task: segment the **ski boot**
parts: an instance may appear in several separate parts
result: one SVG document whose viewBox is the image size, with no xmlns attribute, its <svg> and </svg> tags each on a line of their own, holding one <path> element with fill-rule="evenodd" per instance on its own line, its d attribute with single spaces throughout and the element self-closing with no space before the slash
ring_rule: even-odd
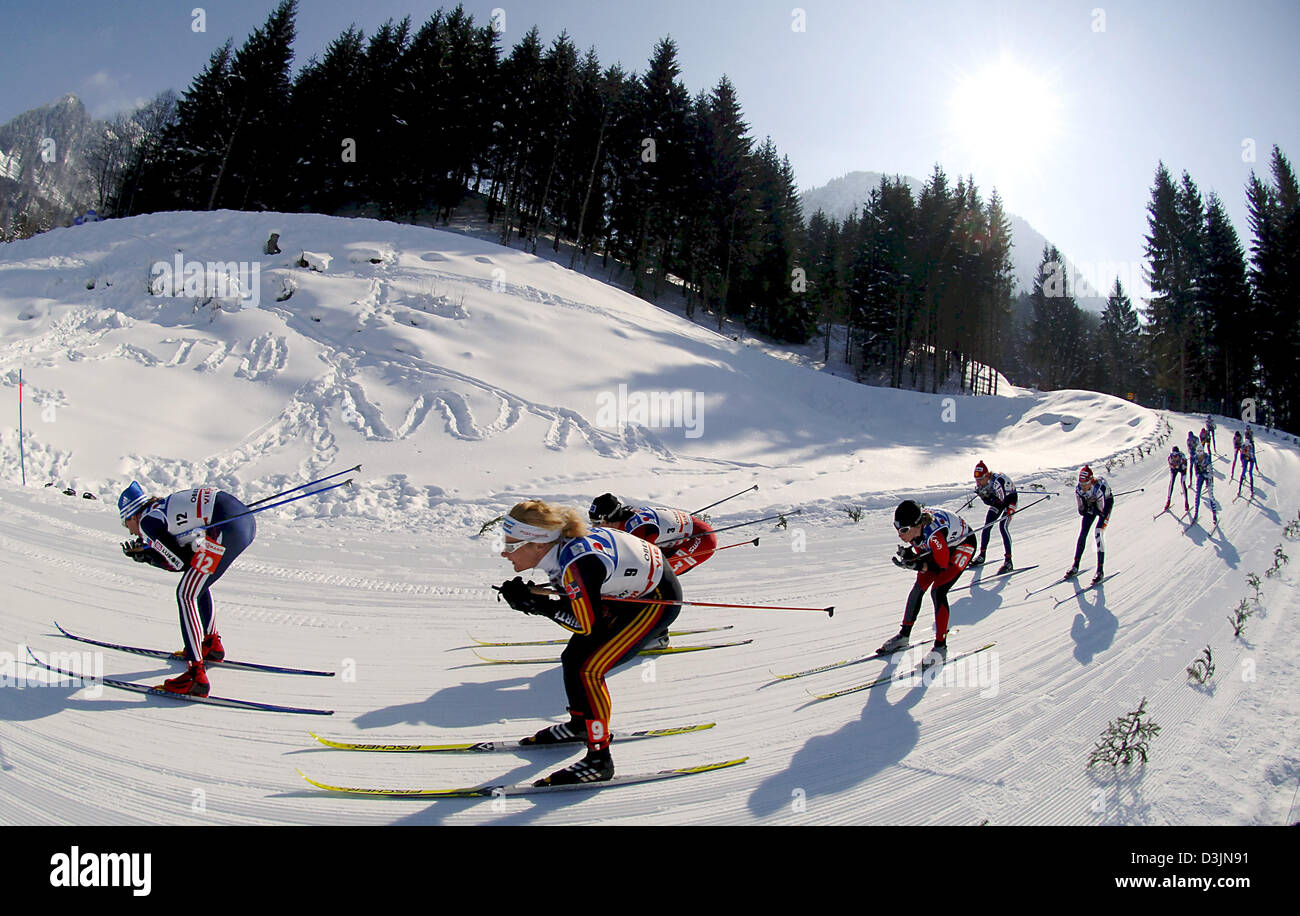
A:
<svg viewBox="0 0 1300 916">
<path fill-rule="evenodd" d="M 586 727 L 585 718 L 570 709 L 571 717 L 568 722 L 555 725 L 542 729 L 532 736 L 521 739 L 521 744 L 528 746 L 541 745 L 551 745 L 576 742 L 585 740 L 586 734 Z"/>
<path fill-rule="evenodd" d="M 1090 586 L 1095 586 L 1104 578 L 1104 574 L 1100 566 L 1097 571 L 1090 584 Z"/>
<path fill-rule="evenodd" d="M 904 649 L 909 645 L 910 639 L 910 635 L 906 635 L 900 634 L 889 640 L 876 650 L 878 654 L 889 654 Z"/>
<path fill-rule="evenodd" d="M 937 640 L 923 659 L 921 663 L 921 668 L 923 671 L 943 664 L 947 658 L 946 638 L 943 640 Z"/>
<path fill-rule="evenodd" d="M 981 551 L 978 555 L 971 559 L 968 565 L 973 568 L 984 564 L 986 560 L 985 556 L 985 552 Z"/>
<path fill-rule="evenodd" d="M 1071 579 L 1078 575 L 1078 568 L 1077 563 L 1069 568 L 1063 575 L 1063 579 Z"/>
<path fill-rule="evenodd" d="M 537 781 L 533 785 L 537 787 L 565 785 L 609 781 L 614 776 L 614 765 L 609 750 L 606 748 L 601 750 L 589 749 L 584 758 Z"/>
<path fill-rule="evenodd" d="M 168 679 L 158 688 L 170 693 L 203 697 L 209 696 L 210 684 L 202 663 L 191 663 L 186 671 L 174 678 Z"/>
<path fill-rule="evenodd" d="M 225 657 L 224 649 L 219 634 L 215 631 L 205 638 L 202 644 L 202 656 L 205 664 L 213 664 L 222 662 Z"/>
<path fill-rule="evenodd" d="M 1011 557 L 1008 555 L 1002 565 L 994 575 L 1002 575 L 1011 572 L 1014 568 Z"/>
</svg>

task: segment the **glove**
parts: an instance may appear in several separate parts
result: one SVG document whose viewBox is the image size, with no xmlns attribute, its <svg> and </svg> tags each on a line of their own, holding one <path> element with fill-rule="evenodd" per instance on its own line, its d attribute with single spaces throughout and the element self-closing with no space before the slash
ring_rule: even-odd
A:
<svg viewBox="0 0 1300 916">
<path fill-rule="evenodd" d="M 149 553 L 149 549 L 143 542 L 143 540 L 137 538 L 132 540 L 122 542 L 121 548 L 125 556 L 137 562 L 144 563 L 150 562 Z"/>
<path fill-rule="evenodd" d="M 914 549 L 910 547 L 900 547 L 898 550 L 898 555 L 892 560 L 897 566 L 915 571 L 921 570 L 924 566 L 926 562 L 926 558 L 918 558 Z"/>
<path fill-rule="evenodd" d="M 523 613 L 533 615 L 550 616 L 550 600 L 544 596 L 534 594 L 531 590 L 533 583 L 526 583 L 517 575 L 514 579 L 504 582 L 498 588 L 499 596 L 498 600 L 504 599 L 510 607 Z"/>
<path fill-rule="evenodd" d="M 1016 504 L 1007 504 L 1004 515 L 1008 518 L 1015 514 L 1016 508 Z"/>
</svg>

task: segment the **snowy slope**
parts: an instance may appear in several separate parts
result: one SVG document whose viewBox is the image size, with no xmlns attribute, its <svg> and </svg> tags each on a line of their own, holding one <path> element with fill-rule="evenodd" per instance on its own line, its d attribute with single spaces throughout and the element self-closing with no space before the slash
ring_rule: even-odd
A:
<svg viewBox="0 0 1300 916">
<path fill-rule="evenodd" d="M 1154 515 L 1166 477 L 1159 454 L 1134 463 L 1136 447 L 1155 444 L 1160 422 L 1152 412 L 1088 391 L 951 399 L 858 386 L 769 356 L 533 256 L 429 229 L 311 216 L 224 213 L 159 215 L 61 230 L 0 249 L 0 374 L 11 403 L 22 368 L 29 487 L 18 486 L 16 431 L 5 421 L 0 508 L 0 746 L 0 823 L 980 823 L 1282 823 L 1297 783 L 1293 575 L 1265 580 L 1261 612 L 1236 641 L 1225 618 L 1283 539 L 1300 466 L 1295 447 L 1261 437 L 1261 501 L 1228 504 L 1222 534 Z M 605 489 L 692 509 L 756 482 L 761 490 L 711 512 L 723 524 L 802 506 L 785 531 L 757 525 L 761 546 L 724 552 L 682 580 L 689 599 L 837 607 L 836 613 L 687 609 L 679 625 L 732 624 L 752 645 L 634 665 L 611 678 L 616 729 L 716 720 L 704 734 L 615 746 L 622 772 L 751 756 L 747 766 L 666 784 L 533 801 L 437 803 L 328 796 L 300 780 L 296 768 L 327 782 L 398 786 L 524 781 L 568 757 L 364 755 L 319 748 L 306 733 L 447 741 L 526 734 L 564 712 L 559 666 L 478 666 L 468 638 L 552 639 L 563 631 L 506 609 L 489 589 L 510 571 L 478 528 L 522 497 L 540 495 L 582 506 Z M 112 496 L 133 477 L 160 493 L 204 480 L 255 498 L 362 461 L 360 486 L 261 515 L 257 542 L 213 592 L 230 657 L 339 670 L 332 680 L 213 670 L 214 694 L 335 708 L 328 720 L 199 707 L 45 680 L 20 662 L 25 644 L 50 653 L 90 649 L 55 636 L 52 621 L 98 638 L 149 646 L 179 646 L 171 577 L 122 559 Z M 887 670 L 882 661 L 777 685 L 771 675 L 870 650 L 895 631 L 910 578 L 893 567 L 892 505 L 906 494 L 955 509 L 977 458 L 1019 480 L 1061 490 L 1079 463 L 1113 460 L 1115 489 L 1148 488 L 1121 501 L 1109 532 L 1112 584 L 1074 599 L 1068 586 L 1024 600 L 1068 565 L 1077 530 L 1071 499 L 1053 499 L 1017 518 L 1016 564 L 1044 566 L 995 586 L 954 593 L 952 651 L 998 642 L 969 669 L 954 662 L 951 683 L 902 684 L 815 704 L 806 691 L 843 687 Z M 150 264 L 183 259 L 259 262 L 260 307 L 236 310 L 147 295 Z M 1144 696 L 1162 731 L 1146 774 L 1114 782 L 1083 771 L 1096 734 Z M 703 411 L 676 425 L 625 424 L 607 414 L 623 383 L 626 395 L 682 392 Z M 108 650 L 89 657 L 105 676 L 156 682 L 171 668 Z M 1183 670 L 1208 642 L 1220 667 L 1213 691 L 1188 688 Z M 324 273 L 291 266 L 303 249 L 333 256 Z M 103 503 L 66 498 L 46 480 L 101 493 Z M 269 230 L 279 230 L 283 255 L 258 254 Z M 1178 439 L 1194 420 L 1172 417 Z M 928 601 L 916 632 L 930 631 Z"/>
</svg>

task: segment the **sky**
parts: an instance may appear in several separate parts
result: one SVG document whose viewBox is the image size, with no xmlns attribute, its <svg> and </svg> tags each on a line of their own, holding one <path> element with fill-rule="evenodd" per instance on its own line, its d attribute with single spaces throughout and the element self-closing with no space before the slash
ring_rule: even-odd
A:
<svg viewBox="0 0 1300 916">
<path fill-rule="evenodd" d="M 595 48 L 602 63 L 642 72 L 659 38 L 671 37 L 678 46 L 683 81 L 692 94 L 713 87 L 725 73 L 735 84 L 754 138 L 770 137 L 791 162 L 801 189 L 813 188 L 854 170 L 927 177 L 938 162 L 951 177 L 970 174 L 986 196 L 996 186 L 1008 209 L 1025 218 L 1075 262 L 1095 286 L 1108 290 L 1116 275 L 1140 297 L 1147 204 L 1159 161 L 1177 177 L 1187 170 L 1205 195 L 1219 193 L 1246 247 L 1250 244 L 1244 189 L 1252 168 L 1266 175 L 1272 145 L 1300 164 L 1300 4 L 1294 0 L 1021 2 L 825 2 L 712 0 L 464 2 L 477 23 L 504 11 L 503 48 L 507 51 L 534 24 L 547 43 L 565 29 L 580 49 Z M 77 0 L 5 0 L 10 39 L 0 66 L 0 123 L 72 91 L 100 118 L 137 105 L 168 87 L 183 92 L 217 46 L 232 36 L 237 47 L 274 7 L 274 0 L 185 1 L 135 0 L 87 5 Z M 443 4 L 405 0 L 299 0 L 295 67 L 300 67 L 352 23 L 370 34 L 385 20 L 410 15 L 416 26 Z"/>
</svg>

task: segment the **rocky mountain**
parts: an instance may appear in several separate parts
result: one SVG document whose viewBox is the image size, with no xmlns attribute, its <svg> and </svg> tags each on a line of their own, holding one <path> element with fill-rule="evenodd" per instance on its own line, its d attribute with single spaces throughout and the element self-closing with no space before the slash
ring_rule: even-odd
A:
<svg viewBox="0 0 1300 916">
<path fill-rule="evenodd" d="M 49 105 L 27 111 L 0 126 L 0 229 L 10 230 L 21 217 L 44 228 L 67 223 L 93 205 L 96 195 L 91 161 L 93 148 L 104 135 L 107 125 L 90 117 L 81 101 L 70 93 Z"/>
<path fill-rule="evenodd" d="M 839 221 L 860 210 L 872 190 L 879 186 L 883 173 L 867 171 L 853 171 L 822 186 L 804 192 L 800 197 L 805 220 L 819 209 Z M 1031 290 L 1044 247 L 1050 242 L 1021 217 L 1008 212 L 1013 242 L 1013 260 L 1017 292 Z M 1073 291 L 1079 307 L 1099 313 L 1105 309 L 1105 296 L 1086 284 Z M 924 182 L 910 176 L 901 176 L 911 189 L 914 196 L 919 198 Z M 1072 266 L 1067 275 L 1072 278 L 1077 275 Z M 1072 264 L 1067 256 L 1067 264 Z"/>
</svg>

